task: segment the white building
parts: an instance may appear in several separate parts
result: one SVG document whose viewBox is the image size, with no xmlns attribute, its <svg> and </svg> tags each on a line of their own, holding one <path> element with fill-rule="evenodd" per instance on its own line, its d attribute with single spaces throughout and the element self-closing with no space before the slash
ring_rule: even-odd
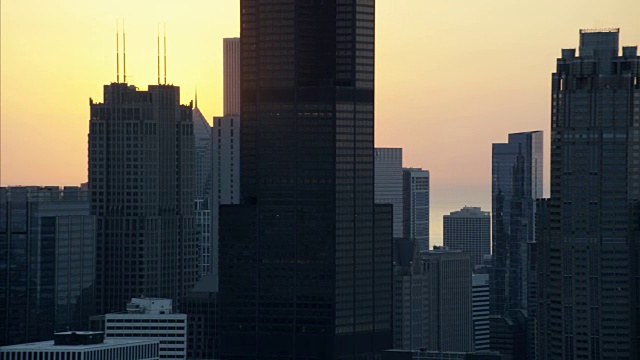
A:
<svg viewBox="0 0 640 360">
<path fill-rule="evenodd" d="M 120 338 L 154 340 L 160 342 L 159 349 L 160 359 L 185 359 L 187 346 L 187 314 L 172 313 L 172 299 L 148 298 L 134 298 L 127 306 L 127 311 L 122 313 L 105 314 L 105 334 L 107 338 Z"/>
<path fill-rule="evenodd" d="M 472 314 L 474 326 L 474 351 L 488 351 L 490 348 L 489 344 L 490 340 L 489 326 L 490 306 L 489 283 L 489 274 L 472 274 Z"/>
<path fill-rule="evenodd" d="M 103 332 L 65 332 L 54 334 L 54 340 L 0 347 L 0 360 L 34 359 L 41 360 L 107 360 L 116 359 L 139 360 L 159 360 L 159 342 L 143 339 L 115 339 L 111 338 L 105 339 Z"/>
</svg>

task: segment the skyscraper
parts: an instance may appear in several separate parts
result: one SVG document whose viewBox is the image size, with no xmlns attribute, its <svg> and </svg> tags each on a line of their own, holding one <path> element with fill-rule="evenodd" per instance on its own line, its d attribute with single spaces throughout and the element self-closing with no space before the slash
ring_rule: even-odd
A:
<svg viewBox="0 0 640 360">
<path fill-rule="evenodd" d="M 434 249 L 422 253 L 422 263 L 423 281 L 427 290 L 423 294 L 427 313 L 425 317 L 427 324 L 424 328 L 424 348 L 428 350 L 441 351 L 472 352 L 474 345 L 474 327 L 472 301 L 472 267 L 469 254 L 460 251 L 450 250 L 445 247 L 434 247 Z"/>
<path fill-rule="evenodd" d="M 492 149 L 492 232 L 493 262 L 491 270 L 492 314 L 501 315 L 511 309 L 527 309 L 527 281 L 528 267 L 527 260 L 528 244 L 535 241 L 535 200 L 542 197 L 543 179 L 543 133 L 539 131 L 521 133 L 509 134 L 508 143 L 494 143 Z"/>
<path fill-rule="evenodd" d="M 448 215 L 443 215 L 443 245 L 453 250 L 460 250 L 470 254 L 473 265 L 478 266 L 483 264 L 483 256 L 490 253 L 490 227 L 491 223 L 489 212 L 483 211 L 478 207 L 465 207 L 460 210 L 452 212 Z"/>
<path fill-rule="evenodd" d="M 211 234 L 212 238 L 211 245 L 211 264 L 208 273 L 218 274 L 219 255 L 219 209 L 220 205 L 229 204 L 239 204 L 240 200 L 240 119 L 239 115 L 230 115 L 221 117 L 214 117 L 213 121 L 214 125 L 211 136 L 213 154 L 212 159 L 214 172 L 211 197 Z"/>
<path fill-rule="evenodd" d="M 97 238 L 97 309 L 102 313 L 122 311 L 130 298 L 143 295 L 169 298 L 177 302 L 193 286 L 198 275 L 197 266 L 198 247 L 194 211 L 195 187 L 194 135 L 191 105 L 180 105 L 180 88 L 172 85 L 150 85 L 147 91 L 140 91 L 134 86 L 123 83 L 104 85 L 104 104 L 90 101 L 89 152 L 89 186 L 92 196 L 92 213 L 96 216 Z"/>
<path fill-rule="evenodd" d="M 391 346 L 392 232 L 391 205 L 374 205 L 374 108 L 374 0 L 307 1 L 287 0 L 276 3 L 263 0 L 241 0 L 241 92 L 241 204 L 221 206 L 220 218 L 220 357 L 238 359 L 353 359 L 372 355 Z"/>
<path fill-rule="evenodd" d="M 472 274 L 472 311 L 474 327 L 473 335 L 474 339 L 474 351 L 486 351 L 490 348 L 489 343 L 490 333 L 489 329 L 490 301 L 490 291 L 489 274 L 484 273 Z"/>
<path fill-rule="evenodd" d="M 430 246 L 429 241 L 429 203 L 430 199 L 429 188 L 429 171 L 418 168 L 403 168 L 403 175 L 403 237 L 417 241 L 422 251 L 429 250 Z"/>
<path fill-rule="evenodd" d="M 393 204 L 393 234 L 394 238 L 401 238 L 403 235 L 403 191 L 402 152 L 402 148 L 375 148 L 375 178 L 374 182 L 375 194 L 375 202 L 381 204 Z"/>
<path fill-rule="evenodd" d="M 223 99 L 224 97 L 223 111 L 225 116 L 230 115 L 240 115 L 240 38 L 225 38 L 223 41 L 223 69 L 224 73 L 223 80 Z"/>
<path fill-rule="evenodd" d="M 0 192 L 0 346 L 52 339 L 55 331 L 73 330 L 86 330 L 89 316 L 94 315 L 95 305 L 95 220 L 91 214 L 88 192 L 75 187 L 66 187 L 62 190 L 57 187 L 1 187 Z"/>
<path fill-rule="evenodd" d="M 537 245 L 538 259 L 538 359 L 588 358 L 593 359 L 636 359 L 640 357 L 640 299 L 639 295 L 640 195 L 640 62 L 636 46 L 623 47 L 621 56 L 619 52 L 619 29 L 580 30 L 579 57 L 573 49 L 563 49 L 552 78 L 551 149 L 551 195 L 548 205 L 548 235 Z"/>
</svg>

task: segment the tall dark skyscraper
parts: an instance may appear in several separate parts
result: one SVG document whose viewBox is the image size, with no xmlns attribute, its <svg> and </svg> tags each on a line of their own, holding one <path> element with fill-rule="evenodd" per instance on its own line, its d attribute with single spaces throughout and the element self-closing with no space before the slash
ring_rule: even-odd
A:
<svg viewBox="0 0 640 360">
<path fill-rule="evenodd" d="M 194 136 L 191 105 L 179 105 L 180 88 L 172 85 L 150 85 L 147 91 L 140 91 L 134 86 L 123 83 L 113 83 L 104 87 L 104 103 L 95 103 L 91 100 L 91 116 L 89 132 L 89 186 L 92 196 L 92 213 L 96 216 L 97 238 L 97 309 L 102 313 L 124 310 L 129 298 L 141 296 L 170 298 L 177 302 L 192 288 L 197 277 L 198 248 L 194 215 L 195 183 Z"/>
<path fill-rule="evenodd" d="M 552 78 L 551 156 L 551 197 L 549 201 L 548 236 L 541 236 L 537 251 L 539 260 L 538 289 L 538 359 L 640 359 L 640 292 L 638 267 L 640 262 L 638 248 L 640 244 L 640 61 L 636 47 L 624 47 L 619 55 L 619 29 L 604 30 L 581 30 L 579 56 L 571 49 L 563 49 Z"/>
<path fill-rule="evenodd" d="M 527 262 L 528 244 L 535 241 L 535 213 L 536 199 L 542 198 L 543 182 L 543 133 L 539 131 L 509 134 L 508 143 L 495 143 L 492 148 L 492 231 L 493 262 L 491 273 L 491 310 L 493 314 L 502 315 L 508 310 L 517 309 L 527 309 L 527 282 L 528 266 Z"/>
<path fill-rule="evenodd" d="M 220 357 L 231 359 L 346 359 L 365 358 L 391 346 L 392 276 L 392 220 L 391 205 L 374 205 L 374 0 L 281 1 L 241 0 L 241 204 L 222 206 L 220 217 Z"/>
</svg>

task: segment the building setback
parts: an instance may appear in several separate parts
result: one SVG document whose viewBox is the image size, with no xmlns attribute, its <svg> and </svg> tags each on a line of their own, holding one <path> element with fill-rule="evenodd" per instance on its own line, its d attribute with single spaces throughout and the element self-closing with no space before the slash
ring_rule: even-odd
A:
<svg viewBox="0 0 640 360">
<path fill-rule="evenodd" d="M 541 359 L 640 359 L 640 286 L 639 282 L 640 244 L 640 62 L 636 46 L 619 47 L 619 29 L 599 30 L 580 30 L 579 57 L 574 49 L 563 49 L 552 77 L 551 152 L 551 194 L 548 204 L 548 236 L 543 236 L 544 242 L 537 245 L 538 265 L 537 356 Z"/>
<path fill-rule="evenodd" d="M 470 254 L 472 262 L 474 266 L 482 266 L 484 255 L 490 254 L 490 233 L 491 219 L 489 212 L 483 211 L 478 207 L 465 207 L 460 210 L 452 212 L 448 215 L 443 215 L 443 245 L 453 250 L 460 250 Z"/>
<path fill-rule="evenodd" d="M 195 183 L 194 136 L 191 105 L 179 105 L 180 88 L 172 85 L 150 85 L 147 91 L 140 91 L 134 86 L 123 83 L 104 85 L 104 103 L 90 102 L 89 153 L 89 186 L 92 196 L 92 214 L 96 215 L 97 237 L 97 275 L 96 284 L 98 309 L 100 313 L 122 311 L 130 298 L 141 295 L 170 298 L 177 302 L 193 286 L 198 275 L 198 240 L 195 222 Z"/>
<path fill-rule="evenodd" d="M 429 223 L 430 195 L 429 190 L 430 186 L 429 171 L 418 168 L 403 168 L 403 237 L 417 241 L 422 251 L 429 250 L 430 246 L 429 237 Z"/>
<path fill-rule="evenodd" d="M 393 208 L 393 234 L 394 238 L 399 238 L 403 237 L 403 180 L 402 157 L 402 148 L 375 148 L 375 178 L 374 182 L 375 186 L 375 203 L 382 204 L 392 204 Z"/>
<path fill-rule="evenodd" d="M 241 200 L 239 205 L 222 205 L 220 213 L 220 358 L 245 359 L 346 359 L 372 357 L 380 351 L 391 347 L 392 275 L 392 206 L 374 204 L 374 0 L 350 0 L 335 2 L 241 0 Z"/>
<path fill-rule="evenodd" d="M 90 213 L 89 193 L 77 187 L 31 187 L 0 187 L 0 346 L 52 339 L 54 332 L 70 329 L 84 330 L 88 328 L 88 318 L 95 312 L 95 219 Z"/>
</svg>

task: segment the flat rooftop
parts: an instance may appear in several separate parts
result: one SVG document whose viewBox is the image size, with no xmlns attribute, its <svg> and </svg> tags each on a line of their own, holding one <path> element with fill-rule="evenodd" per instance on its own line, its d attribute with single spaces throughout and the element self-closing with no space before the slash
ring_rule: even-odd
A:
<svg viewBox="0 0 640 360">
<path fill-rule="evenodd" d="M 137 339 L 115 338 L 105 338 L 103 342 L 98 344 L 82 345 L 54 345 L 54 340 L 30 343 L 18 344 L 0 347 L 0 353 L 3 352 L 18 350 L 24 350 L 33 351 L 37 350 L 42 351 L 72 351 L 96 349 L 117 347 L 131 345 L 158 343 L 158 341 Z"/>
</svg>

